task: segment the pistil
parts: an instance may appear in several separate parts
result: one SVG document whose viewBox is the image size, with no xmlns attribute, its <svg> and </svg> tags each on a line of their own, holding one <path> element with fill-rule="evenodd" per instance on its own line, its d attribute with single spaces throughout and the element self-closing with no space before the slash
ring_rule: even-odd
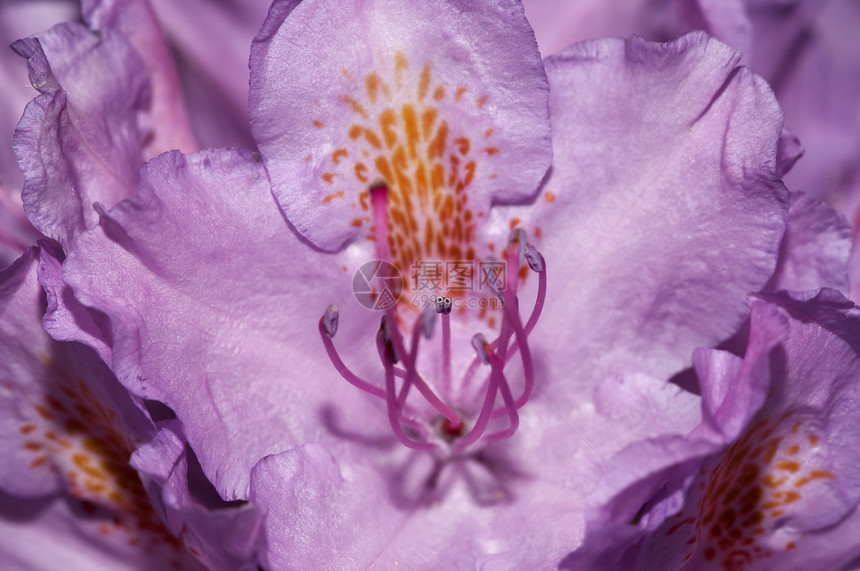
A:
<svg viewBox="0 0 860 571">
<path fill-rule="evenodd" d="M 477 356 L 455 386 L 452 373 L 451 297 L 440 296 L 413 321 L 407 347 L 395 304 L 385 310 L 376 338 L 377 349 L 383 370 L 384 389 L 358 376 L 343 363 L 333 345 L 338 323 L 338 309 L 331 305 L 320 320 L 319 329 L 326 350 L 336 369 L 353 386 L 385 401 L 389 424 L 396 438 L 407 447 L 418 450 L 436 449 L 456 454 L 465 453 L 475 445 L 511 437 L 519 427 L 519 411 L 528 401 L 533 393 L 535 382 L 533 362 L 528 339 L 542 312 L 547 288 L 545 261 L 538 251 L 527 242 L 524 230 L 516 229 L 511 235 L 505 255 L 505 283 L 494 292 L 503 305 L 502 319 L 498 337 L 490 343 L 480 332 L 472 339 Z M 478 389 L 483 396 L 479 404 L 466 406 L 464 417 L 441 399 L 418 370 L 418 354 L 422 336 L 428 340 L 433 337 L 437 312 L 441 321 L 441 360 L 439 386 L 447 399 L 465 390 L 473 394 Z M 388 185 L 383 181 L 372 184 L 369 190 L 373 211 L 376 252 L 381 264 L 379 278 L 390 279 L 383 268 L 391 268 L 388 238 Z M 517 291 L 519 269 L 524 261 L 539 278 L 536 300 L 526 324 L 520 319 Z M 519 351 L 524 375 L 522 394 L 515 400 L 504 367 Z M 428 410 L 409 406 L 413 386 L 437 416 L 428 416 Z M 508 418 L 507 427 L 488 433 L 491 423 L 504 415 Z M 483 384 L 473 383 L 482 364 L 488 366 L 489 372 Z M 473 405 L 476 409 L 474 416 L 467 413 Z M 403 379 L 398 391 L 397 378 Z"/>
</svg>

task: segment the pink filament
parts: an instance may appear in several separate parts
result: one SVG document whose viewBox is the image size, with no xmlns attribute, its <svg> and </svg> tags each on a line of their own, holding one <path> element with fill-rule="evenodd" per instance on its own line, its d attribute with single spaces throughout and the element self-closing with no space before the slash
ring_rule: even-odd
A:
<svg viewBox="0 0 860 571">
<path fill-rule="evenodd" d="M 323 320 L 321 318 L 319 325 L 320 334 L 326 350 L 330 359 L 342 377 L 354 386 L 372 395 L 385 399 L 386 395 L 385 391 L 375 386 L 354 374 L 343 362 L 340 358 L 335 348 L 332 340 L 325 331 L 323 324 Z"/>
<path fill-rule="evenodd" d="M 413 336 L 414 353 L 406 352 L 397 324 L 394 305 L 386 310 L 386 318 L 390 331 L 391 339 L 396 355 L 401 357 L 407 374 L 402 391 L 404 395 L 413 384 L 431 405 L 450 422 L 455 429 L 460 427 L 462 422 L 458 414 L 445 405 L 417 373 L 416 367 L 417 347 L 417 337 L 421 322 L 417 319 Z M 387 241 L 388 233 L 388 185 L 384 182 L 380 182 L 370 187 L 371 200 L 374 214 L 377 255 L 383 260 L 390 260 L 390 253 Z M 397 402 L 401 404 L 405 397 L 398 398 Z M 392 381 L 395 374 L 392 369 Z M 393 369 L 394 363 L 389 363 Z"/>
<path fill-rule="evenodd" d="M 442 380 L 443 393 L 451 397 L 452 389 L 451 354 L 451 338 L 450 315 L 446 313 L 440 315 L 442 323 L 442 361 L 443 365 Z"/>
<path fill-rule="evenodd" d="M 393 363 L 384 358 L 383 363 L 385 370 L 386 392 L 386 400 L 389 423 L 396 437 L 401 443 L 410 448 L 418 450 L 424 450 L 431 449 L 435 446 L 428 442 L 423 442 L 414 440 L 405 435 L 401 426 L 401 416 L 396 403 L 397 398 L 393 368 Z M 383 343 L 380 334 L 379 344 Z M 384 349 L 380 349 L 384 354 Z"/>
<path fill-rule="evenodd" d="M 535 382 L 533 361 L 527 339 L 536 325 L 545 304 L 547 286 L 546 269 L 542 255 L 537 295 L 530 315 L 524 326 L 519 313 L 517 290 L 519 265 L 524 234 L 520 231 L 512 237 L 507 249 L 506 288 L 500 295 L 505 305 L 499 337 L 490 344 L 484 341 L 485 361 L 490 367 L 482 404 L 471 430 L 453 443 L 454 450 L 460 452 L 480 440 L 487 442 L 510 437 L 519 427 L 518 411 L 532 396 Z M 445 430 L 458 434 L 465 424 L 460 416 L 438 397 L 417 371 L 417 358 L 422 328 L 422 319 L 416 320 L 412 330 L 408 351 L 399 327 L 395 307 L 386 310 L 382 329 L 377 337 L 377 348 L 385 371 L 385 386 L 384 390 L 355 375 L 341 360 L 321 320 L 320 333 L 328 355 L 338 372 L 355 387 L 385 400 L 389 424 L 397 439 L 407 447 L 421 451 L 437 447 L 427 429 L 429 425 L 403 414 L 409 407 L 406 401 L 413 386 L 444 419 Z M 376 250 L 379 260 L 390 261 L 388 240 L 388 187 L 384 180 L 373 184 L 369 190 L 373 209 Z M 453 395 L 451 367 L 451 327 L 449 314 L 442 313 L 442 393 L 449 398 Z M 515 400 L 504 372 L 505 364 L 520 351 L 525 378 L 522 394 Z M 490 422 L 499 416 L 508 416 L 508 428 L 487 433 Z M 476 373 L 481 361 L 476 357 L 469 366 L 462 382 L 465 386 Z M 404 433 L 403 426 L 412 427 L 419 436 L 418 440 Z M 404 380 L 397 391 L 396 376 Z M 503 402 L 502 406 L 496 407 L 499 392 Z M 399 360 L 403 368 L 395 365 Z"/>
<path fill-rule="evenodd" d="M 507 385 L 503 372 L 504 363 L 494 354 L 491 347 L 488 343 L 485 348 L 491 368 L 489 380 L 482 406 L 474 425 L 468 434 L 458 441 L 454 447 L 458 450 L 462 450 L 478 440 L 484 432 L 492 416 L 497 391 L 501 388 L 501 385 Z M 503 322 L 500 339 L 503 344 L 507 344 L 510 331 L 507 325 Z M 512 416 L 512 425 L 517 422 Z"/>
</svg>

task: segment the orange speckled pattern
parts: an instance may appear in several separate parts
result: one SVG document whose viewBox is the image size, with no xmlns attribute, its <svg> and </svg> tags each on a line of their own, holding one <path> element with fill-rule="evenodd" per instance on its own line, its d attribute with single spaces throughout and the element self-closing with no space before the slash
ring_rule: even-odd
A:
<svg viewBox="0 0 860 571">
<path fill-rule="evenodd" d="M 83 379 L 73 377 L 46 356 L 41 359 L 57 381 L 51 394 L 43 395 L 41 404 L 34 405 L 35 414 L 20 424 L 19 431 L 24 437 L 23 448 L 32 458 L 29 464 L 30 470 L 52 470 L 63 480 L 69 493 L 80 501 L 81 510 L 100 520 L 98 530 L 101 534 L 143 549 L 168 548 L 175 556 L 171 558 L 174 568 L 181 569 L 185 551 L 181 541 L 172 535 L 155 512 L 136 470 L 128 463 L 136 442 L 130 441 L 118 413 L 100 401 Z"/>
<path fill-rule="evenodd" d="M 771 557 L 776 549 L 792 550 L 802 538 L 801 534 L 776 545 L 772 536 L 788 506 L 802 500 L 806 486 L 816 481 L 836 479 L 836 475 L 825 467 L 811 464 L 803 460 L 812 455 L 819 440 L 814 428 L 792 418 L 793 414 L 789 413 L 776 420 L 762 419 L 752 424 L 738 441 L 725 452 L 709 471 L 703 471 L 686 504 L 698 507 L 698 513 L 683 512 L 664 523 L 666 536 L 677 535 L 689 548 L 684 560 L 690 561 L 699 549 L 702 559 L 727 571 L 742 571 Z"/>
<path fill-rule="evenodd" d="M 415 260 L 476 260 L 476 221 L 486 213 L 472 210 L 469 203 L 470 186 L 477 176 L 493 176 L 482 168 L 482 158 L 499 153 L 499 149 L 493 145 L 493 129 L 489 126 L 480 132 L 478 141 L 458 132 L 456 123 L 445 115 L 446 106 L 457 105 L 481 108 L 487 103 L 488 96 L 480 93 L 470 94 L 468 87 L 443 85 L 434 80 L 432 61 L 411 63 L 402 52 L 396 52 L 392 62 L 379 61 L 378 69 L 359 79 L 345 69 L 342 74 L 360 84 L 361 97 L 341 96 L 353 116 L 344 138 L 352 143 L 350 148 L 340 147 L 333 149 L 319 177 L 333 189 L 322 201 L 324 205 L 344 196 L 343 188 L 366 188 L 374 179 L 383 178 L 389 185 L 389 245 L 393 261 L 402 274 L 407 275 Z M 367 227 L 369 239 L 374 239 L 367 189 L 351 205 L 357 213 L 352 225 Z M 315 118 L 313 124 L 322 129 L 323 122 Z"/>
</svg>

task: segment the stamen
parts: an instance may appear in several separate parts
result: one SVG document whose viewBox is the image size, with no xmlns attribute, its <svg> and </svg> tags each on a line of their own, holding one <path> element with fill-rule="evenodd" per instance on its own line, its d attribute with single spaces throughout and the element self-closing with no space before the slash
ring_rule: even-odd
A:
<svg viewBox="0 0 860 571">
<path fill-rule="evenodd" d="M 336 306 L 332 305 L 327 308 L 325 314 L 321 318 L 319 324 L 320 335 L 328 355 L 335 367 L 342 377 L 354 386 L 372 395 L 385 399 L 386 397 L 385 391 L 373 385 L 355 374 L 343 363 L 336 350 L 333 343 L 333 338 L 337 328 L 337 320 L 338 311 Z"/>
<path fill-rule="evenodd" d="M 338 307 L 332 304 L 326 310 L 322 318 L 322 323 L 327 335 L 331 338 L 335 336 L 337 329 L 339 317 Z"/>
<path fill-rule="evenodd" d="M 527 338 L 538 319 L 544 304 L 546 292 L 546 271 L 545 262 L 542 255 L 529 243 L 525 248 L 525 255 L 531 270 L 539 272 L 539 283 L 538 292 L 532 314 L 526 327 L 524 328 L 520 319 L 518 308 L 511 309 L 506 301 L 504 310 L 506 318 L 510 320 L 510 325 L 514 328 L 515 342 L 505 354 L 506 363 L 519 350 L 521 354 L 521 358 L 525 376 L 523 392 L 515 402 L 516 409 L 522 408 L 531 398 L 534 388 L 534 370 L 532 358 L 528 344 Z M 494 418 L 506 413 L 506 409 L 496 409 L 493 414 Z M 517 305 L 515 297 L 513 305 Z"/>
<path fill-rule="evenodd" d="M 385 371 L 385 382 L 386 386 L 385 397 L 389 422 L 391 428 L 398 440 L 407 447 L 418 450 L 427 450 L 431 449 L 435 446 L 429 442 L 416 441 L 406 436 L 401 427 L 400 412 L 396 403 L 397 399 L 393 367 L 393 363 L 389 360 L 383 358 L 383 364 Z M 381 328 L 377 336 L 377 342 L 378 348 L 381 354 L 386 354 L 384 334 Z"/>
<path fill-rule="evenodd" d="M 450 317 L 452 302 L 449 297 L 443 298 L 441 315 L 442 327 L 442 385 L 444 394 L 450 396 L 452 392 L 451 350 L 451 334 Z M 438 299 L 437 301 L 437 312 L 438 310 Z"/>
<path fill-rule="evenodd" d="M 531 270 L 539 274 L 539 279 L 538 290 L 532 312 L 524 328 L 526 335 L 530 334 L 537 322 L 541 314 L 546 297 L 547 282 L 546 275 L 546 264 L 544 258 L 536 248 L 528 243 L 525 256 Z"/>
<path fill-rule="evenodd" d="M 517 304 L 513 302 L 513 309 L 506 303 L 504 309 L 506 319 L 510 321 L 510 324 L 513 328 L 515 336 L 515 344 L 508 353 L 513 354 L 513 348 L 518 347 L 520 351 L 525 376 L 523 392 L 520 397 L 516 400 L 516 408 L 518 409 L 525 405 L 531 397 L 534 386 L 534 375 L 532 359 L 525 332 L 522 325 L 518 312 Z"/>
<path fill-rule="evenodd" d="M 477 354 L 477 356 L 481 363 L 485 364 L 489 364 L 489 360 L 486 340 L 482 334 L 478 333 L 473 336 L 471 343 Z"/>
<path fill-rule="evenodd" d="M 399 363 L 399 355 L 398 348 L 394 342 L 394 335 L 391 330 L 387 315 L 384 315 L 381 321 L 379 333 L 382 337 L 384 353 L 381 357 L 383 361 L 388 360 L 393 364 Z M 394 333 L 399 336 L 399 331 L 395 331 Z M 402 352 L 402 345 L 400 348 Z"/>
<path fill-rule="evenodd" d="M 543 272 L 544 267 L 544 261 L 542 256 L 532 244 L 528 243 L 525 250 L 524 256 L 531 270 L 537 273 Z"/>
<path fill-rule="evenodd" d="M 436 312 L 444 315 L 448 315 L 451 313 L 453 304 L 451 298 L 447 297 L 440 296 L 436 298 Z"/>
<path fill-rule="evenodd" d="M 428 307 L 422 312 L 421 321 L 421 325 L 424 336 L 427 339 L 433 338 L 432 337 L 435 326 L 436 309 Z"/>
<path fill-rule="evenodd" d="M 416 322 L 413 338 L 415 345 L 415 353 L 407 352 L 404 347 L 402 338 L 395 325 L 391 329 L 390 341 L 396 353 L 405 355 L 403 363 L 407 373 L 407 382 L 414 384 L 415 388 L 421 393 L 431 406 L 451 422 L 454 427 L 459 427 L 462 421 L 457 413 L 444 404 L 420 376 L 415 367 L 417 360 L 417 353 L 418 329 L 421 325 Z M 383 319 L 384 329 L 388 329 L 387 323 L 395 321 L 393 309 L 390 308 Z"/>
<path fill-rule="evenodd" d="M 503 410 L 508 413 L 510 420 L 510 424 L 508 428 L 494 433 L 488 434 L 483 440 L 487 442 L 507 438 L 511 436 L 516 432 L 519 423 L 518 414 L 518 410 L 519 406 L 514 402 L 510 388 L 504 375 L 504 363 L 494 352 L 488 355 L 491 367 L 491 374 L 497 377 L 497 384 L 502 395 L 505 407 Z M 492 417 L 497 416 L 494 411 Z"/>
<path fill-rule="evenodd" d="M 463 418 L 440 399 L 417 369 L 418 353 L 422 337 L 431 340 L 435 327 L 435 313 L 439 314 L 442 322 L 441 381 L 442 394 L 447 398 L 453 397 L 451 319 L 453 300 L 441 295 L 412 322 L 408 344 L 401 330 L 396 305 L 385 310 L 376 339 L 377 350 L 384 369 L 384 390 L 354 374 L 343 362 L 335 349 L 333 339 L 338 330 L 339 314 L 336 305 L 329 306 L 320 320 L 319 333 L 330 359 L 342 376 L 359 389 L 385 400 L 389 424 L 397 439 L 411 449 L 426 450 L 449 444 L 457 454 L 480 441 L 487 442 L 510 437 L 519 427 L 518 409 L 526 405 L 534 390 L 534 367 L 527 339 L 542 313 L 547 287 L 545 260 L 533 245 L 526 243 L 526 233 L 518 227 L 512 231 L 505 254 L 504 289 L 496 282 L 488 282 L 503 304 L 503 315 L 498 337 L 491 344 L 479 333 L 471 340 L 477 354 L 458 386 L 461 390 L 468 386 L 481 364 L 489 365 L 490 370 L 484 383 L 484 395 L 477 414 L 468 433 Z M 388 184 L 380 179 L 369 188 L 375 225 L 374 232 L 378 260 L 390 263 Z M 537 296 L 529 318 L 524 325 L 520 315 L 517 295 L 519 271 L 524 261 L 539 277 Z M 505 366 L 519 350 L 525 375 L 522 394 L 515 400 L 505 374 Z M 413 386 L 440 416 L 430 420 L 417 414 L 407 401 Z M 500 415 L 509 417 L 508 428 L 487 433 L 489 424 Z M 379 278 L 385 278 L 387 269 L 381 269 Z M 503 405 L 495 404 L 500 392 Z M 399 376 L 403 380 L 399 389 L 396 380 Z"/>
<path fill-rule="evenodd" d="M 496 439 L 502 438 L 512 435 L 518 426 L 518 417 L 509 388 L 503 373 L 504 364 L 498 357 L 482 334 L 478 333 L 473 337 L 472 344 L 478 354 L 478 358 L 491 366 L 491 372 L 487 389 L 482 407 L 475 424 L 467 435 L 455 443 L 455 450 L 461 451 L 478 440 L 484 432 L 492 416 L 497 391 L 501 389 L 506 406 L 510 413 L 511 419 L 511 424 L 509 428 L 503 431 L 489 435 Z M 503 325 L 503 336 L 509 336 L 509 330 Z M 503 343 L 507 343 L 506 338 Z"/>
<path fill-rule="evenodd" d="M 521 326 L 519 315 L 517 298 L 513 297 L 513 303 L 503 297 L 505 317 L 503 325 L 509 321 L 516 337 L 516 342 L 503 353 L 507 363 L 524 345 L 528 350 L 527 339 L 539 319 L 545 302 L 547 286 L 546 265 L 544 258 L 531 244 L 526 244 L 523 254 L 531 269 L 539 274 L 538 290 L 532 312 L 525 326 Z M 524 390 L 522 394 L 517 400 L 517 408 L 521 408 L 530 398 L 533 390 L 534 382 L 534 377 L 530 350 L 523 356 L 523 364 L 526 377 Z M 477 356 L 470 364 L 464 376 L 464 383 L 473 379 L 481 362 Z M 502 334 L 491 344 L 492 348 L 498 350 L 501 344 Z M 494 418 L 506 413 L 505 409 L 498 409 L 493 413 Z M 522 239 L 520 234 L 512 234 L 512 242 Z M 508 259 L 512 258 L 509 251 Z M 506 274 L 510 280 L 509 272 Z"/>
<path fill-rule="evenodd" d="M 417 369 L 414 365 L 416 360 L 419 340 L 419 332 L 423 332 L 423 318 L 420 323 L 416 323 L 413 329 L 408 357 L 404 362 L 407 367 L 406 374 L 404 378 L 404 382 L 397 400 L 398 409 L 401 408 L 407 397 L 414 378 L 418 375 Z M 412 368 L 407 364 L 411 362 Z"/>
</svg>

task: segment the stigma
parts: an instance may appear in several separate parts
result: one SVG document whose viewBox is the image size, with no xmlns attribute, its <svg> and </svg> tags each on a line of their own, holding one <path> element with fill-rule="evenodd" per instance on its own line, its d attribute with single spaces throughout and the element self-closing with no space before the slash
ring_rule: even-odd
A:
<svg viewBox="0 0 860 571">
<path fill-rule="evenodd" d="M 525 231 L 516 227 L 510 235 L 502 264 L 495 263 L 504 274 L 487 285 L 495 307 L 501 308 L 500 326 L 492 340 L 479 331 L 471 338 L 472 362 L 455 378 L 452 368 L 452 319 L 467 319 L 466 311 L 454 311 L 456 299 L 447 294 L 425 297 L 427 302 L 417 316 L 412 308 L 392 303 L 383 310 L 375 341 L 379 362 L 378 375 L 365 379 L 352 372 L 339 356 L 334 344 L 339 318 L 338 308 L 330 304 L 319 321 L 319 334 L 330 359 L 342 377 L 356 388 L 383 402 L 389 426 L 398 441 L 410 449 L 434 451 L 443 455 L 465 455 L 491 442 L 511 437 L 519 428 L 519 411 L 530 401 L 535 385 L 534 367 L 528 338 L 540 318 L 546 295 L 546 262 L 535 247 L 527 242 Z M 372 205 L 376 252 L 383 272 L 394 270 L 388 233 L 388 184 L 380 179 L 369 186 L 369 198 Z M 537 293 L 527 320 L 521 318 L 518 288 L 521 267 L 526 267 L 538 277 Z M 433 378 L 426 378 L 418 368 L 421 347 L 440 337 L 441 348 L 438 352 L 439 365 Z M 521 374 L 513 384 L 506 371 L 506 366 L 514 360 Z M 383 280 L 394 276 L 378 275 Z"/>
</svg>

